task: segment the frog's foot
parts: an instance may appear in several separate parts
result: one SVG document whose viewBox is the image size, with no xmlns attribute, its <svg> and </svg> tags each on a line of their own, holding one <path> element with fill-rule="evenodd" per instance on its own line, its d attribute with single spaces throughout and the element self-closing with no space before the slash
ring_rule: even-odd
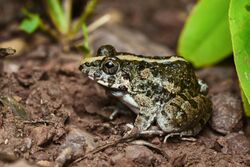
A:
<svg viewBox="0 0 250 167">
<path fill-rule="evenodd" d="M 189 136 L 191 137 L 181 137 L 186 134 L 183 134 L 182 132 L 180 133 L 171 133 L 167 135 L 164 137 L 164 141 L 162 142 L 166 143 L 169 138 L 176 136 L 180 137 L 181 140 L 186 141 L 194 142 L 198 140 L 197 139 L 193 137 Z"/>
<path fill-rule="evenodd" d="M 115 117 L 119 114 L 119 110 L 118 109 L 114 109 L 114 110 L 109 117 L 110 120 L 114 120 Z"/>
<path fill-rule="evenodd" d="M 155 136 L 153 135 L 163 136 L 165 132 L 161 130 L 160 131 L 158 127 L 153 127 L 148 130 L 138 131 L 138 134 L 141 136 Z M 139 130 L 132 124 L 126 124 L 126 125 L 130 130 L 126 132 L 126 136 L 127 135 L 131 134 L 135 129 Z"/>
<path fill-rule="evenodd" d="M 109 114 L 111 110 L 112 113 L 111 114 L 106 116 L 106 118 L 107 116 L 109 120 L 114 120 L 119 114 L 123 115 L 127 115 L 131 116 L 129 115 L 133 114 L 128 108 L 121 103 L 116 102 L 118 103 L 116 105 L 104 107 L 103 109 L 104 113 L 105 111 L 109 111 Z"/>
<path fill-rule="evenodd" d="M 198 140 L 197 139 L 193 137 L 181 137 L 181 140 L 186 141 L 194 142 Z"/>
<path fill-rule="evenodd" d="M 147 136 L 151 136 L 155 135 L 162 136 L 166 133 L 165 132 L 161 130 L 157 127 L 156 126 L 152 126 L 150 129 L 141 131 L 140 134 L 140 135 Z"/>
<path fill-rule="evenodd" d="M 200 87 L 200 92 L 205 95 L 209 94 L 208 93 L 208 86 L 203 80 L 199 79 L 198 78 L 198 83 Z"/>
<path fill-rule="evenodd" d="M 126 127 L 130 129 L 126 132 L 125 136 L 126 135 L 130 134 L 133 130 L 134 129 L 135 129 L 134 125 L 132 124 L 127 123 L 126 126 Z"/>
<path fill-rule="evenodd" d="M 182 134 L 180 133 L 171 133 L 167 135 L 164 137 L 164 138 L 163 142 L 166 143 L 168 139 L 174 136 L 180 136 Z"/>
</svg>

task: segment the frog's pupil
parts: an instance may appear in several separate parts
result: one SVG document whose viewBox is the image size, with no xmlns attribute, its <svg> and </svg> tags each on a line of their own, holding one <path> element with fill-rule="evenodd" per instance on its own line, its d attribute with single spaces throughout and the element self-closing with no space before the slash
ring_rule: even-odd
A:
<svg viewBox="0 0 250 167">
<path fill-rule="evenodd" d="M 105 64 L 106 68 L 113 68 L 115 66 L 112 61 L 109 61 Z"/>
</svg>

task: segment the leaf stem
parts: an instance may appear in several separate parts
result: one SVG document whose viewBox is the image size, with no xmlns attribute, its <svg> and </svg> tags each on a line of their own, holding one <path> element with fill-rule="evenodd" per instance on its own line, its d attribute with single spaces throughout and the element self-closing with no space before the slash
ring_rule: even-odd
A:
<svg viewBox="0 0 250 167">
<path fill-rule="evenodd" d="M 45 2 L 47 11 L 53 23 L 59 32 L 64 35 L 68 33 L 69 29 L 69 24 L 67 24 L 67 19 L 65 19 L 65 14 L 63 10 L 59 0 L 46 0 Z"/>
<path fill-rule="evenodd" d="M 73 27 L 73 32 L 74 34 L 78 32 L 81 28 L 83 23 L 87 22 L 86 21 L 86 19 L 93 10 L 96 4 L 97 0 L 89 0 L 84 10 L 80 16 L 77 20 Z"/>
</svg>

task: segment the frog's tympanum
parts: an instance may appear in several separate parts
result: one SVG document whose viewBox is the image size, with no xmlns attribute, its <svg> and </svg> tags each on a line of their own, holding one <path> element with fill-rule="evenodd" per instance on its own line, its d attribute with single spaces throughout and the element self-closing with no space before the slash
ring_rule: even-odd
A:
<svg viewBox="0 0 250 167">
<path fill-rule="evenodd" d="M 80 66 L 80 70 L 88 75 L 89 78 L 106 87 L 110 90 L 113 95 L 117 97 L 132 110 L 137 114 L 137 117 L 134 124 L 140 131 L 146 131 L 154 122 L 165 133 L 169 135 L 190 136 L 197 135 L 208 120 L 211 114 L 211 101 L 206 97 L 208 86 L 203 82 L 196 78 L 192 65 L 182 58 L 177 56 L 167 57 L 149 57 L 120 52 L 117 52 L 111 45 L 106 45 L 99 48 L 97 56 L 93 57 L 84 58 Z"/>
</svg>

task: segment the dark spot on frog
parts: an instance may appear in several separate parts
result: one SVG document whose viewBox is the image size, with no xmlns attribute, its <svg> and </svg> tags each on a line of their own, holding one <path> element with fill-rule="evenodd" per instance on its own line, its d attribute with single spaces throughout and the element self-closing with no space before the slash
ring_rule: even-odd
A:
<svg viewBox="0 0 250 167">
<path fill-rule="evenodd" d="M 191 105 L 193 108 L 197 108 L 198 106 L 196 101 L 192 99 L 190 99 L 188 100 Z"/>
<path fill-rule="evenodd" d="M 155 69 L 151 69 L 151 72 L 154 77 L 157 77 L 160 71 L 159 71 Z"/>
<path fill-rule="evenodd" d="M 183 125 L 181 124 L 187 121 L 187 115 L 185 111 L 177 104 L 173 103 L 170 103 L 170 105 L 175 107 L 175 110 L 172 110 L 173 114 L 172 112 L 173 116 L 174 114 L 173 123 L 175 123 L 175 126 L 181 127 Z"/>
<path fill-rule="evenodd" d="M 79 70 L 87 74 L 89 73 L 89 68 L 86 68 L 86 64 L 83 64 L 79 66 Z"/>
<path fill-rule="evenodd" d="M 167 114 L 164 110 L 162 110 L 160 111 L 162 115 L 163 115 L 166 120 L 170 120 L 169 116 Z"/>
<path fill-rule="evenodd" d="M 146 119 L 147 120 L 151 117 L 141 112 L 139 112 L 138 115 Z"/>
<path fill-rule="evenodd" d="M 145 62 L 141 62 L 143 63 L 139 63 L 137 66 L 137 70 L 140 71 L 141 71 L 145 69 Z"/>
<path fill-rule="evenodd" d="M 125 68 L 130 65 L 130 62 L 125 61 L 121 61 L 121 67 L 124 68 Z"/>
<path fill-rule="evenodd" d="M 94 66 L 95 67 L 99 66 L 101 61 L 97 60 L 99 61 L 95 61 L 91 63 L 90 62 L 90 66 Z"/>
<path fill-rule="evenodd" d="M 152 88 L 154 91 L 154 92 L 159 93 L 161 93 L 163 91 L 163 87 L 156 83 L 153 83 Z"/>
<path fill-rule="evenodd" d="M 142 83 L 140 83 L 137 87 L 138 90 L 145 90 L 146 88 L 144 84 Z"/>
<path fill-rule="evenodd" d="M 183 80 L 183 84 L 181 84 L 182 89 L 184 87 L 190 87 L 191 85 L 190 79 L 185 79 L 187 80 Z"/>
<path fill-rule="evenodd" d="M 184 94 L 179 94 L 179 95 L 184 101 L 188 101 L 191 105 L 193 108 L 197 108 L 198 106 L 197 107 L 197 102 L 191 98 L 186 97 L 186 95 Z"/>
<path fill-rule="evenodd" d="M 148 97 L 151 97 L 152 95 L 152 91 L 150 90 L 149 89 L 146 93 L 147 98 Z"/>
<path fill-rule="evenodd" d="M 94 73 L 94 77 L 95 79 L 98 78 L 102 75 L 102 72 L 99 70 L 98 70 Z"/>
<path fill-rule="evenodd" d="M 110 76 L 108 79 L 108 85 L 111 86 L 115 83 L 116 78 L 114 76 Z"/>
<path fill-rule="evenodd" d="M 202 119 L 200 119 L 199 122 L 200 126 L 203 126 L 205 123 L 206 122 Z"/>
<path fill-rule="evenodd" d="M 245 9 L 249 12 L 250 12 L 250 4 L 246 4 L 248 5 L 245 5 Z"/>
<path fill-rule="evenodd" d="M 83 71 L 84 67 L 84 64 L 82 64 L 79 66 L 79 70 L 82 71 Z"/>
<path fill-rule="evenodd" d="M 123 85 L 121 85 L 120 87 L 119 85 L 119 90 L 123 91 L 127 91 L 127 87 Z"/>
<path fill-rule="evenodd" d="M 123 79 L 128 80 L 130 80 L 130 75 L 129 74 L 124 72 L 122 75 Z"/>
<path fill-rule="evenodd" d="M 179 95 L 184 101 L 188 101 L 188 98 L 183 94 L 179 94 Z"/>
</svg>

